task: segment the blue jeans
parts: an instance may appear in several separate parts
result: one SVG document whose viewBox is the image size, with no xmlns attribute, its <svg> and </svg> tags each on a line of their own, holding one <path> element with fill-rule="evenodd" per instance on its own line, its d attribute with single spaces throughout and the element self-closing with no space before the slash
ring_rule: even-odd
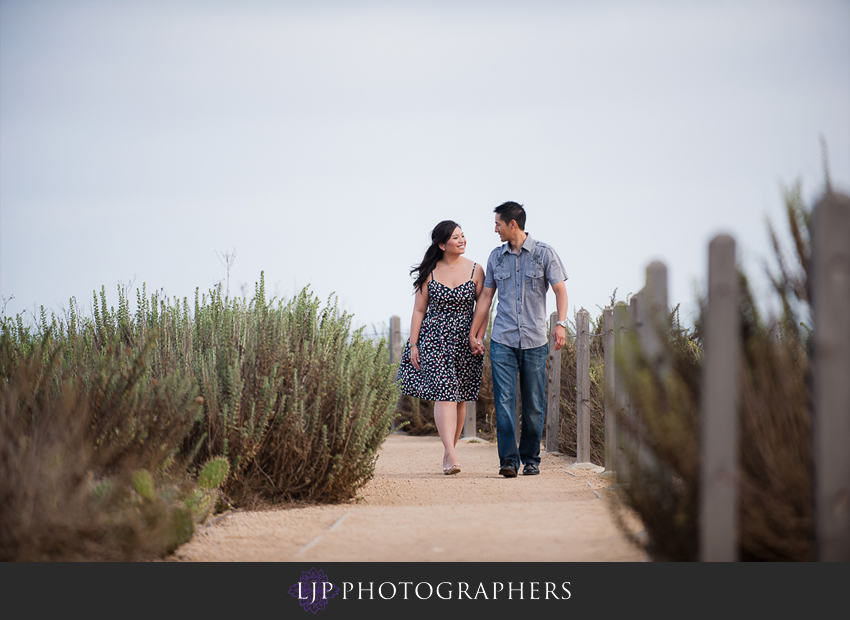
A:
<svg viewBox="0 0 850 620">
<path fill-rule="evenodd" d="M 513 348 L 490 340 L 490 353 L 497 431 L 497 442 L 500 466 L 519 469 L 520 463 L 540 465 L 540 447 L 544 426 L 546 402 L 545 394 L 547 345 L 530 349 Z M 517 376 L 519 376 L 521 402 L 521 432 L 518 446 L 516 435 Z"/>
</svg>

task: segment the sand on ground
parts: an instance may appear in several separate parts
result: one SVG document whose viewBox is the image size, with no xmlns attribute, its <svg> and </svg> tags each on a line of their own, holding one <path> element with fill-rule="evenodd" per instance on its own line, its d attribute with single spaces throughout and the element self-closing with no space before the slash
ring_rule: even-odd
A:
<svg viewBox="0 0 850 620">
<path fill-rule="evenodd" d="M 613 480 L 599 469 L 578 468 L 574 458 L 543 451 L 539 476 L 500 477 L 496 444 L 481 440 L 461 440 L 456 447 L 462 470 L 458 475 L 444 476 L 441 467 L 443 449 L 438 437 L 417 437 L 396 433 L 389 436 L 379 452 L 375 474 L 352 501 L 344 504 L 283 507 L 261 511 L 233 511 L 214 518 L 197 530 L 192 540 L 175 551 L 170 561 L 288 561 L 309 562 L 338 561 L 494 561 L 498 562 L 531 561 L 576 562 L 607 561 L 647 561 L 646 555 L 629 538 L 641 536 L 643 528 L 637 516 L 626 514 L 624 531 L 616 526 L 610 505 Z"/>
</svg>

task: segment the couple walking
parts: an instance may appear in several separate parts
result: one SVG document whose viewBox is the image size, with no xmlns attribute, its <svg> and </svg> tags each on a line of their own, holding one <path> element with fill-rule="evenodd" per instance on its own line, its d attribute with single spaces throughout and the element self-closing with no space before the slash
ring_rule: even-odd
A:
<svg viewBox="0 0 850 620">
<path fill-rule="evenodd" d="M 495 230 L 503 244 L 491 251 L 486 268 L 465 258 L 466 240 L 459 224 L 449 220 L 438 223 L 431 233 L 432 242 L 419 266 L 413 267 L 415 298 L 409 338 L 397 374 L 404 394 L 434 402 L 435 422 L 444 448 L 443 471 L 447 476 L 461 472 L 455 449 L 464 425 L 466 401 L 477 401 L 483 365 L 484 341 L 492 299 L 498 289 L 498 305 L 490 339 L 490 355 L 500 464 L 499 475 L 515 478 L 522 463 L 524 476 L 538 474 L 545 413 L 545 380 L 548 339 L 546 331 L 546 294 L 550 284 L 555 294 L 558 318 L 554 334 L 555 349 L 564 345 L 568 299 L 565 284 L 567 276 L 560 258 L 552 247 L 531 237 L 525 230 L 526 214 L 522 204 L 507 202 L 495 208 Z M 516 437 L 517 377 L 520 384 L 522 422 L 519 446 Z"/>
</svg>

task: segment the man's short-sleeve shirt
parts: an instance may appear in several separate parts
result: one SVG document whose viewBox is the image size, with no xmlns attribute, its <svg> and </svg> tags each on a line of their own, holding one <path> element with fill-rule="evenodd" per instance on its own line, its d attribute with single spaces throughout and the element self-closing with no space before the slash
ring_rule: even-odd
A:
<svg viewBox="0 0 850 620">
<path fill-rule="evenodd" d="M 501 344 L 515 348 L 528 349 L 543 346 L 548 340 L 546 325 L 546 296 L 549 286 L 566 280 L 567 276 L 561 260 L 553 248 L 547 244 L 534 240 L 529 233 L 518 254 L 511 253 L 507 242 L 493 250 L 488 259 L 484 287 L 497 289 L 498 295 L 497 311 L 492 330 L 491 339 Z"/>
</svg>

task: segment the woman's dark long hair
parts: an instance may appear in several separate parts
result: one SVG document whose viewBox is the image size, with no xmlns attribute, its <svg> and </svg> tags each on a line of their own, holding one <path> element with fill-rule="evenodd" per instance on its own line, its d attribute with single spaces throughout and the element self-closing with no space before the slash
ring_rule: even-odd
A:
<svg viewBox="0 0 850 620">
<path fill-rule="evenodd" d="M 447 243 L 456 228 L 461 227 L 455 222 L 448 219 L 437 224 L 431 232 L 431 237 L 432 241 L 431 245 L 427 250 L 421 263 L 411 269 L 410 274 L 417 274 L 414 283 L 414 290 L 419 291 L 438 262 L 443 256 L 444 252 L 438 245 Z"/>
</svg>

